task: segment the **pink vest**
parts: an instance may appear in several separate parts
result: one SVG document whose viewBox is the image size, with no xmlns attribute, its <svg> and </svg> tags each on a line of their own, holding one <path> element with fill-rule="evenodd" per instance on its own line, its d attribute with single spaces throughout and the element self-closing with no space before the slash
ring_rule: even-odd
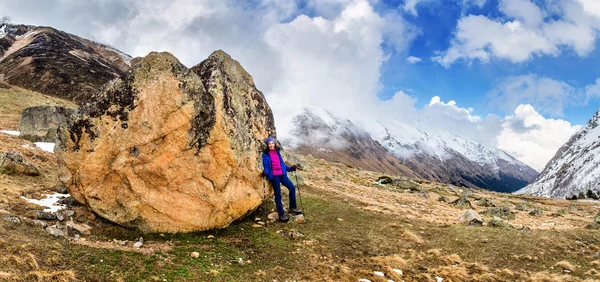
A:
<svg viewBox="0 0 600 282">
<path fill-rule="evenodd" d="M 271 150 L 270 149 L 269 154 L 271 160 L 272 168 L 272 172 L 274 176 L 276 176 L 283 175 L 282 168 L 279 156 L 276 150 Z"/>
</svg>

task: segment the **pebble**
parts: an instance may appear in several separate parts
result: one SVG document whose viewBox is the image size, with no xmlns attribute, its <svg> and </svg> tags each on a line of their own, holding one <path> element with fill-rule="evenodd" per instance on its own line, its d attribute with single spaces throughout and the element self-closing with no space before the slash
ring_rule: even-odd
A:
<svg viewBox="0 0 600 282">
<path fill-rule="evenodd" d="M 61 237 L 65 236 L 64 232 L 60 229 L 56 227 L 52 226 L 46 228 L 46 231 L 52 235 L 53 236 L 57 237 Z"/>
<path fill-rule="evenodd" d="M 403 271 L 399 269 L 393 269 L 393 271 L 399 275 L 403 275 Z"/>
<path fill-rule="evenodd" d="M 79 234 L 75 234 L 74 239 L 75 240 L 79 240 L 80 239 L 80 235 Z"/>
<path fill-rule="evenodd" d="M 253 224 L 252 227 L 255 228 L 262 228 L 263 226 L 264 225 L 257 224 Z"/>
<path fill-rule="evenodd" d="M 382 272 L 378 271 L 374 271 L 374 275 L 382 277 L 383 277 L 386 275 Z"/>
<path fill-rule="evenodd" d="M 243 265 L 244 263 L 243 259 L 242 258 L 238 258 L 237 262 L 239 263 L 237 264 Z"/>
<path fill-rule="evenodd" d="M 583 242 L 579 241 L 575 241 L 576 244 L 580 246 L 583 246 L 585 244 Z"/>
<path fill-rule="evenodd" d="M 35 213 L 35 215 L 37 219 L 50 220 L 56 220 L 57 218 L 58 217 L 54 214 L 47 212 L 39 211 Z"/>
<path fill-rule="evenodd" d="M 337 218 L 338 221 L 343 221 L 343 219 L 341 218 Z"/>
<path fill-rule="evenodd" d="M 127 246 L 128 245 L 128 241 L 126 240 L 122 241 L 118 241 L 118 244 L 121 246 Z"/>
<path fill-rule="evenodd" d="M 198 258 L 200 256 L 199 252 L 193 252 L 189 255 L 193 258 Z"/>
<path fill-rule="evenodd" d="M 16 224 L 20 224 L 21 222 L 22 221 L 18 218 L 20 217 L 14 216 L 5 216 L 2 218 L 6 221 Z"/>
<path fill-rule="evenodd" d="M 137 241 L 139 242 L 134 243 L 133 247 L 136 248 L 141 248 L 143 244 L 144 243 Z"/>
<path fill-rule="evenodd" d="M 359 279 L 358 282 L 372 282 L 370 280 L 362 278 L 363 279 Z"/>
<path fill-rule="evenodd" d="M 441 282 L 445 279 L 444 278 L 436 276 L 435 278 L 437 282 Z"/>
<path fill-rule="evenodd" d="M 209 239 L 213 239 L 216 238 L 212 235 L 208 235 L 207 238 Z"/>
</svg>

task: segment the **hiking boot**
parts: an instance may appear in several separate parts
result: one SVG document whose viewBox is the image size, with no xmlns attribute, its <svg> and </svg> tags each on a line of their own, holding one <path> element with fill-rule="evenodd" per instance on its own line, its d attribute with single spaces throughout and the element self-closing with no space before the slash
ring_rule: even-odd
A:
<svg viewBox="0 0 600 282">
<path fill-rule="evenodd" d="M 295 209 L 290 209 L 290 212 L 295 215 L 298 215 L 303 214 L 303 211 L 297 208 L 293 208 Z"/>
<path fill-rule="evenodd" d="M 277 219 L 281 222 L 287 222 L 289 221 L 289 217 L 288 216 L 284 214 L 285 215 L 279 216 L 279 219 Z"/>
</svg>

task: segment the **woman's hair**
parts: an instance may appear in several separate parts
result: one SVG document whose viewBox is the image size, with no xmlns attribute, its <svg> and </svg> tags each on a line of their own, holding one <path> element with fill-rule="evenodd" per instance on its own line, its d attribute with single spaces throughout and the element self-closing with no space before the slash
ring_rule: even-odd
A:
<svg viewBox="0 0 600 282">
<path fill-rule="evenodd" d="M 278 141 L 273 142 L 275 143 L 275 150 L 281 150 L 281 146 L 280 148 L 279 143 Z M 263 152 L 268 153 L 269 149 L 268 144 L 262 143 L 264 144 L 264 148 Z"/>
</svg>

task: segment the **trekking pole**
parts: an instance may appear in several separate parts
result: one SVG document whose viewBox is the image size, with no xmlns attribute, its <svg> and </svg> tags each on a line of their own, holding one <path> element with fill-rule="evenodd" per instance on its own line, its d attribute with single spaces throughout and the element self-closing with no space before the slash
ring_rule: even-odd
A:
<svg viewBox="0 0 600 282">
<path fill-rule="evenodd" d="M 263 201 L 264 217 L 265 227 L 268 224 L 267 211 L 266 191 L 266 182 L 264 178 L 263 179 Z"/>
<path fill-rule="evenodd" d="M 302 200 L 300 189 L 300 185 L 298 181 L 297 174 L 296 170 L 295 172 L 294 170 L 294 175 L 296 180 L 296 184 L 298 192 L 298 198 L 299 198 L 302 211 L 302 213 L 305 219 L 306 219 L 306 215 Z"/>
</svg>

